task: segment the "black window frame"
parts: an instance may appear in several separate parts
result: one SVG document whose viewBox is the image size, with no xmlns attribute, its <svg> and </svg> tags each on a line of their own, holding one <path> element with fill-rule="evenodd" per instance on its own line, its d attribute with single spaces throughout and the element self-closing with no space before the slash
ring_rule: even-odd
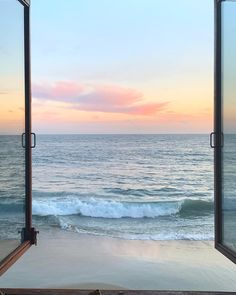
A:
<svg viewBox="0 0 236 295">
<path fill-rule="evenodd" d="M 24 78 L 25 82 L 25 132 L 24 136 L 25 142 L 24 146 L 25 148 L 25 226 L 22 230 L 21 235 L 21 244 L 6 257 L 0 262 L 0 275 L 1 275 L 28 250 L 31 245 L 36 244 L 36 237 L 37 233 L 32 226 L 32 154 L 31 147 L 32 149 L 31 130 L 31 78 L 30 55 L 30 0 L 16 0 L 24 7 L 24 68 L 25 74 Z"/>
<path fill-rule="evenodd" d="M 215 60 L 214 105 L 214 178 L 215 226 L 215 248 L 235 263 L 236 263 L 236 256 L 234 252 L 222 244 L 222 161 L 222 95 L 222 15 L 222 3 L 227 0 L 214 0 L 215 6 Z M 36 237 L 37 233 L 32 226 L 32 154 L 31 150 L 32 146 L 31 134 L 31 83 L 30 60 L 30 0 L 17 0 L 24 8 L 24 50 L 25 84 L 25 157 L 26 161 L 25 166 L 26 176 L 25 197 L 26 195 L 25 218 L 25 226 L 22 230 L 22 237 L 21 244 L 3 260 L 0 263 L 0 275 L 6 271 L 31 245 L 36 244 Z"/>
<path fill-rule="evenodd" d="M 227 247 L 223 243 L 223 218 L 222 214 L 223 212 L 222 202 L 223 192 L 223 184 L 222 186 L 223 176 L 222 170 L 223 166 L 222 163 L 223 159 L 222 155 L 223 139 L 223 129 L 222 124 L 223 120 L 222 107 L 223 102 L 222 81 L 222 3 L 228 0 L 215 0 L 215 68 L 214 91 L 214 132 L 215 136 L 214 145 L 214 185 L 215 207 L 215 248 L 228 258 L 233 262 L 236 263 L 236 253 Z"/>
</svg>

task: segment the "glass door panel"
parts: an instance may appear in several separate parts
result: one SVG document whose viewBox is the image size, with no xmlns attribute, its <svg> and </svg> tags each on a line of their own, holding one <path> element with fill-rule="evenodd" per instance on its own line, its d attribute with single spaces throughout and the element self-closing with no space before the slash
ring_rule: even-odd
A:
<svg viewBox="0 0 236 295">
<path fill-rule="evenodd" d="M 222 127 L 224 135 L 224 144 L 222 148 L 222 223 L 222 244 L 233 251 L 236 251 L 236 2 L 228 1 L 222 2 L 222 108 L 223 122 Z"/>
<path fill-rule="evenodd" d="M 215 203 L 216 231 L 215 244 L 217 249 L 234 262 L 236 262 L 236 1 L 229 0 L 223 1 L 215 0 L 216 10 L 216 52 L 215 59 L 216 63 L 215 90 L 215 179 Z"/>
<path fill-rule="evenodd" d="M 25 213 L 26 187 L 25 183 L 26 177 L 26 151 L 22 142 L 22 134 L 25 133 L 25 66 L 24 13 L 25 6 L 20 2 L 15 0 L 0 0 L 0 169 L 0 264 L 14 250 L 22 243 L 22 230 L 25 226 Z"/>
</svg>

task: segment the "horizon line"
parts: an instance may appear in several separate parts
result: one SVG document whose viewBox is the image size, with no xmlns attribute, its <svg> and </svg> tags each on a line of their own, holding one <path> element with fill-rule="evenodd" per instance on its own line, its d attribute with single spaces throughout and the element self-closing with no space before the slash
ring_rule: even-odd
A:
<svg viewBox="0 0 236 295">
<path fill-rule="evenodd" d="M 189 133 L 36 133 L 36 135 L 210 135 L 211 132 L 207 133 L 191 133 L 187 132 Z"/>
</svg>

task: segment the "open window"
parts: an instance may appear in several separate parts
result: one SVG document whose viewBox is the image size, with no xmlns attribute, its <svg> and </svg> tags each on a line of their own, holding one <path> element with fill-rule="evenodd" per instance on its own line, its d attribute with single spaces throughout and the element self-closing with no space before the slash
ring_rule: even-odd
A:
<svg viewBox="0 0 236 295">
<path fill-rule="evenodd" d="M 216 18 L 215 23 L 216 27 L 215 82 L 215 138 L 214 142 L 215 152 L 215 245 L 217 249 L 234 262 L 236 263 L 236 172 L 236 109 L 235 105 L 236 93 L 236 1 L 228 0 L 223 1 L 215 0 L 216 11 Z"/>
<path fill-rule="evenodd" d="M 0 194 L 0 275 L 23 254 L 36 240 L 36 235 L 31 223 L 32 216 L 31 203 L 31 150 L 32 146 L 31 139 L 31 126 L 30 63 L 29 40 L 29 0 L 0 0 L 0 37 L 1 41 L 0 50 L 0 58 L 1 62 L 0 73 L 0 98 L 1 102 L 0 117 Z"/>
<path fill-rule="evenodd" d="M 0 17 L 1 35 L 0 58 L 1 62 L 0 75 L 0 97 L 1 101 L 0 118 L 0 207 L 0 275 L 25 252 L 31 245 L 36 243 L 36 232 L 32 225 L 32 199 L 31 150 L 33 146 L 31 128 L 30 52 L 29 29 L 29 0 L 0 0 Z M 216 56 L 215 87 L 215 130 L 212 137 L 212 144 L 215 149 L 215 242 L 216 248 L 233 261 L 236 262 L 236 198 L 235 194 L 236 190 L 236 122 L 235 117 L 236 111 L 233 101 L 235 93 L 236 61 L 236 1 L 228 0 L 215 0 L 216 22 Z"/>
</svg>

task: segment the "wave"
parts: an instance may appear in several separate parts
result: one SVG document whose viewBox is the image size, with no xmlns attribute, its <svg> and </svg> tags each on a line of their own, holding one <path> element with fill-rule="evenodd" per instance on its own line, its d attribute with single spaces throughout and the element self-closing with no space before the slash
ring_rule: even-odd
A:
<svg viewBox="0 0 236 295">
<path fill-rule="evenodd" d="M 128 240 L 151 240 L 156 241 L 179 240 L 184 240 L 201 241 L 205 240 L 208 241 L 214 239 L 213 228 L 209 230 L 205 231 L 201 230 L 201 232 L 196 232 L 192 231 L 184 232 L 185 233 L 178 232 L 177 228 L 174 230 L 169 230 L 167 233 L 165 230 L 161 230 L 156 233 L 152 233 L 148 234 L 144 233 L 136 233 L 118 232 L 115 230 L 105 231 L 101 228 L 85 227 L 85 228 L 72 224 L 66 220 L 59 219 L 58 221 L 61 229 L 74 232 L 81 234 L 88 234 L 98 236 L 108 236 L 114 238 L 118 238 Z"/>
<path fill-rule="evenodd" d="M 0 210 L 1 214 L 7 214 L 5 215 L 12 213 L 22 213 L 23 215 L 25 205 L 23 201 L 21 201 L 5 202 L 1 200 L 0 203 Z"/>
<path fill-rule="evenodd" d="M 205 215 L 211 213 L 213 213 L 214 209 L 214 204 L 213 200 L 193 199 L 185 199 L 182 204 L 181 207 L 180 214 L 183 216 L 190 216 L 188 215 L 194 216 Z"/>
<path fill-rule="evenodd" d="M 211 201 L 189 199 L 185 199 L 180 201 L 170 201 L 148 202 L 132 202 L 112 201 L 95 198 L 79 199 L 78 197 L 70 196 L 66 198 L 54 198 L 49 200 L 41 199 L 33 200 L 33 215 L 46 216 L 51 215 L 58 216 L 78 215 L 97 218 L 109 218 L 113 219 L 122 218 L 156 218 L 162 216 L 169 216 L 179 214 L 184 216 L 189 215 L 205 215 L 213 212 L 213 202 Z"/>
<path fill-rule="evenodd" d="M 179 195 L 181 192 L 181 191 L 179 192 L 176 188 L 168 187 L 162 187 L 164 188 L 150 190 L 146 189 L 135 189 L 127 188 L 129 189 L 115 188 L 104 188 L 104 190 L 108 193 L 109 193 L 127 196 L 135 196 L 139 197 L 144 196 L 156 196 L 157 194 L 164 193 L 175 193 Z"/>
</svg>

